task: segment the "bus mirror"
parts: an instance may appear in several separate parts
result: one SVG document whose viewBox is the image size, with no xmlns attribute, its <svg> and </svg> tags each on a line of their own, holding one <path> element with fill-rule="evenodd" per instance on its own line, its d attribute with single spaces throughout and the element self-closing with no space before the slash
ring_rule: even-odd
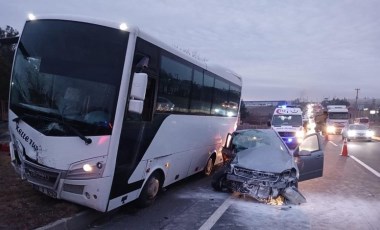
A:
<svg viewBox="0 0 380 230">
<path fill-rule="evenodd" d="M 131 112 L 137 113 L 138 114 L 142 114 L 147 86 L 148 76 L 146 73 L 134 73 L 129 102 L 129 106 L 128 110 Z"/>
<path fill-rule="evenodd" d="M 142 100 L 142 102 L 145 98 L 145 95 L 147 87 L 148 75 L 145 73 L 134 73 L 130 97 L 133 99 Z"/>
<path fill-rule="evenodd" d="M 145 103 L 141 100 L 137 100 L 131 99 L 129 102 L 129 106 L 128 110 L 131 112 L 137 113 L 138 114 L 142 114 L 143 108 L 143 104 Z"/>
</svg>

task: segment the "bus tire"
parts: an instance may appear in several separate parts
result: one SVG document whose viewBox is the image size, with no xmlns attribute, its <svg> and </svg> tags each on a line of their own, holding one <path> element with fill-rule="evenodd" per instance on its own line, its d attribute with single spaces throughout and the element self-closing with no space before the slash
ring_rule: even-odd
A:
<svg viewBox="0 0 380 230">
<path fill-rule="evenodd" d="M 211 157 L 210 157 L 207 162 L 204 169 L 204 175 L 209 176 L 212 174 L 214 167 L 214 159 Z"/>
<path fill-rule="evenodd" d="M 137 205 L 142 208 L 148 207 L 149 206 L 155 201 L 162 186 L 162 183 L 161 178 L 158 172 L 153 172 L 146 182 L 143 188 L 137 201 Z"/>
</svg>

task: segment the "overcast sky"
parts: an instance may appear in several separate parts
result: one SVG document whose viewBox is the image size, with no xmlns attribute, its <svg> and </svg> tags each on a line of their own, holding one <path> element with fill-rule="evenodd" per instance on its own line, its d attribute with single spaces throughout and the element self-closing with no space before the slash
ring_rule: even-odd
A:
<svg viewBox="0 0 380 230">
<path fill-rule="evenodd" d="M 41 14 L 65 14 L 94 17 L 134 25 L 170 45 L 174 45 L 195 52 L 209 63 L 219 64 L 231 69 L 243 77 L 243 100 L 290 100 L 301 98 L 313 101 L 325 98 L 355 98 L 356 94 L 355 88 L 360 88 L 359 98 L 380 98 L 380 0 L 66 0 L 62 1 L 42 0 L 0 0 L 0 27 L 11 26 L 20 31 L 28 13 Z"/>
</svg>

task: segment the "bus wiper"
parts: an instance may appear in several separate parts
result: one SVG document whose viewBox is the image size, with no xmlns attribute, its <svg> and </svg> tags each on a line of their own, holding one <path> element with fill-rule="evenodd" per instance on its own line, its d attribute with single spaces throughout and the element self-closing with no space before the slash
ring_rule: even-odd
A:
<svg viewBox="0 0 380 230">
<path fill-rule="evenodd" d="M 60 119 L 53 118 L 37 115 L 24 114 L 24 115 L 14 118 L 12 121 L 16 122 L 18 124 L 20 120 L 22 120 L 27 117 L 27 118 L 40 119 L 44 120 L 58 123 L 63 125 L 67 128 L 71 130 L 73 132 L 81 139 L 85 142 L 86 146 L 87 145 L 92 143 L 92 139 L 86 137 L 75 128 L 68 124 L 63 121 L 59 120 Z"/>
</svg>

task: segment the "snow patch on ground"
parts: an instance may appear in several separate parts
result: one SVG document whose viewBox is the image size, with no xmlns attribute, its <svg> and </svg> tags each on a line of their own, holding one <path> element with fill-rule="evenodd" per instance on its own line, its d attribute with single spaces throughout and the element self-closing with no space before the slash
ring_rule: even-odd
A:
<svg viewBox="0 0 380 230">
<path fill-rule="evenodd" d="M 342 194 L 337 195 L 325 194 L 308 194 L 308 202 L 300 205 L 293 205 L 273 206 L 255 202 L 244 199 L 237 199 L 231 206 L 227 213 L 234 215 L 237 222 L 246 227 L 249 226 L 253 229 L 379 229 L 380 201 L 372 202 L 354 197 L 346 197 L 342 199 Z"/>
</svg>

